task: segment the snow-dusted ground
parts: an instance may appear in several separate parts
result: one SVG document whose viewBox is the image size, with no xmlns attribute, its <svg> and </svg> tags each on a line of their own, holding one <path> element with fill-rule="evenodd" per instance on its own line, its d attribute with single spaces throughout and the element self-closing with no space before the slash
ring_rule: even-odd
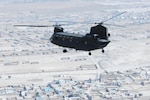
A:
<svg viewBox="0 0 150 100">
<path fill-rule="evenodd" d="M 15 85 L 20 84 L 47 84 L 49 81 L 54 79 L 53 75 L 68 75 L 72 76 L 78 80 L 83 80 L 91 78 L 94 79 L 98 73 L 102 73 L 105 71 L 109 72 L 114 71 L 134 70 L 136 68 L 141 68 L 146 66 L 150 66 L 150 25 L 150 2 L 147 0 L 106 0 L 105 1 L 99 0 L 62 0 L 42 2 L 42 0 L 35 2 L 37 0 L 31 0 L 34 2 L 26 2 L 22 0 L 12 0 L 5 2 L 5 0 L 0 0 L 0 73 L 1 77 L 0 82 L 0 86 L 6 86 L 11 84 Z M 32 24 L 39 25 L 56 24 L 50 21 L 57 21 L 62 20 L 82 22 L 91 21 L 91 22 L 98 21 L 100 22 L 112 16 L 125 11 L 126 13 L 111 20 L 105 23 L 108 24 L 113 24 L 111 25 L 106 25 L 111 36 L 110 38 L 111 42 L 105 49 L 105 53 L 102 55 L 101 50 L 92 51 L 93 56 L 89 57 L 87 52 L 70 50 L 70 52 L 63 54 L 62 49 L 50 43 L 48 40 L 53 32 L 53 28 L 17 28 L 12 25 L 19 24 Z M 89 32 L 92 25 L 81 25 L 77 24 L 77 25 L 64 26 L 65 30 L 66 31 L 84 34 Z M 100 67 L 98 69 L 81 71 L 79 70 L 80 66 L 87 66 L 95 64 Z M 8 79 L 8 75 L 12 77 L 11 79 Z M 148 94 L 144 91 L 143 93 Z"/>
</svg>

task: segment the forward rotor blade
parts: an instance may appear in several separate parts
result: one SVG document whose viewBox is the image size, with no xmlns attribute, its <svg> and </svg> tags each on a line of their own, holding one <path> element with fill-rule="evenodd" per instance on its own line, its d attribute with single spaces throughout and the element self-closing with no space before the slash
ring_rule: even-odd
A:
<svg viewBox="0 0 150 100">
<path fill-rule="evenodd" d="M 53 25 L 14 25 L 14 27 L 53 27 Z"/>
<path fill-rule="evenodd" d="M 55 24 L 53 25 L 14 25 L 14 27 L 55 27 L 59 26 L 70 25 L 68 24 Z"/>
<path fill-rule="evenodd" d="M 77 22 L 71 21 L 53 21 L 49 20 L 49 22 L 57 23 L 61 23 L 67 25 L 77 24 Z"/>
</svg>

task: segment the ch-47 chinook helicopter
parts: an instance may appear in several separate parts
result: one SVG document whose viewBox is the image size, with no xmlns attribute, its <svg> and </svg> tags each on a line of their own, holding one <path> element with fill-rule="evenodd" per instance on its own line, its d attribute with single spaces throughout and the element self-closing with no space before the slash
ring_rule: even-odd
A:
<svg viewBox="0 0 150 100">
<path fill-rule="evenodd" d="M 91 26 L 90 32 L 85 35 L 78 34 L 72 33 L 64 32 L 64 30 L 61 24 L 52 25 L 54 28 L 54 32 L 50 38 L 50 42 L 59 46 L 61 46 L 65 48 L 73 48 L 73 49 L 77 50 L 88 51 L 90 56 L 91 54 L 91 52 L 90 51 L 98 49 L 102 49 L 102 53 L 104 53 L 104 47 L 106 47 L 110 42 L 110 40 L 108 39 L 110 35 L 107 31 L 107 29 L 104 25 L 103 27 L 103 23 L 112 19 L 126 12 L 121 12 L 123 13 L 120 13 L 106 20 L 99 23 L 93 23 L 97 25 L 92 27 Z M 46 25 L 15 25 L 13 26 L 22 27 L 50 27 L 52 26 Z M 65 49 L 63 51 L 64 53 L 68 51 Z"/>
</svg>

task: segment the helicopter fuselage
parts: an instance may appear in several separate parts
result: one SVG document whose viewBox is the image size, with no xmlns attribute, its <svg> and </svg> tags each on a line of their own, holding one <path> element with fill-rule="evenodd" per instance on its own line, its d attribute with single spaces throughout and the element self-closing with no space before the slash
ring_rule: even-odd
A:
<svg viewBox="0 0 150 100">
<path fill-rule="evenodd" d="M 72 48 L 78 50 L 89 51 L 89 54 L 90 56 L 91 54 L 90 50 L 91 51 L 92 50 L 98 49 L 102 49 L 102 51 L 104 54 L 104 50 L 103 48 L 107 46 L 108 45 L 110 41 L 108 39 L 110 35 L 107 31 L 107 27 L 103 26 L 103 23 L 112 19 L 125 13 L 127 12 L 122 12 L 118 14 L 109 18 L 110 19 L 107 19 L 99 23 L 92 23 L 97 25 L 90 28 L 90 32 L 88 34 L 84 35 L 79 34 L 69 33 L 62 31 L 64 30 L 61 26 L 66 24 L 57 24 L 57 23 L 54 25 L 15 25 L 13 26 L 26 27 L 54 27 L 54 33 L 51 37 L 50 39 L 51 43 L 56 44 L 56 45 L 68 48 Z M 63 51 L 63 52 L 67 52 L 65 51 L 67 50 Z"/>
<path fill-rule="evenodd" d="M 50 39 L 50 40 L 52 43 L 63 47 L 76 49 L 77 50 L 89 51 L 97 49 L 103 49 L 110 41 L 106 39 L 101 39 L 96 36 L 93 35 L 95 34 L 88 34 L 84 35 L 72 33 L 62 32 L 55 32 Z"/>
</svg>

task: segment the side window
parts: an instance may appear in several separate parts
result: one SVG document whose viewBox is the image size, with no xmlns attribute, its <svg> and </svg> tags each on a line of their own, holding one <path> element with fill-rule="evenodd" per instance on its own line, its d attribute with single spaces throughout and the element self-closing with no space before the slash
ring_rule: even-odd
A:
<svg viewBox="0 0 150 100">
<path fill-rule="evenodd" d="M 66 37 L 64 36 L 63 36 L 62 39 L 64 42 Z"/>
<path fill-rule="evenodd" d="M 87 41 L 84 41 L 84 44 L 87 45 Z"/>
<path fill-rule="evenodd" d="M 71 43 L 73 39 L 71 36 L 69 40 Z"/>
<path fill-rule="evenodd" d="M 55 38 L 55 40 L 58 40 L 58 35 L 56 35 Z"/>
<path fill-rule="evenodd" d="M 79 41 L 77 37 L 76 39 L 76 43 L 79 43 Z"/>
</svg>

